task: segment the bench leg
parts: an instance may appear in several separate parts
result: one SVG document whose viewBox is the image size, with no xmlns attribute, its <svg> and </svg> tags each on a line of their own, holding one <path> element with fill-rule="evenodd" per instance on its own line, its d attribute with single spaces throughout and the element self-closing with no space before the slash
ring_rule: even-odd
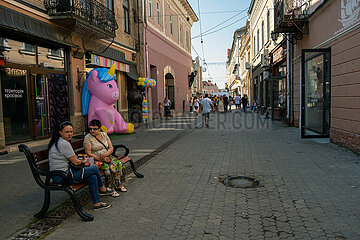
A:
<svg viewBox="0 0 360 240">
<path fill-rule="evenodd" d="M 34 216 L 35 218 L 40 219 L 44 217 L 49 208 L 50 204 L 50 190 L 45 190 L 44 202 L 42 208 L 39 213 L 35 214 Z"/>
<path fill-rule="evenodd" d="M 142 174 L 137 172 L 133 161 L 131 158 L 129 161 L 128 159 L 129 164 L 130 162 L 131 168 L 133 172 L 136 176 L 138 178 L 142 178 L 145 176 Z"/>
<path fill-rule="evenodd" d="M 74 204 L 75 209 L 80 217 L 85 221 L 91 221 L 95 218 L 92 215 L 85 213 L 79 203 L 78 199 L 75 194 L 71 189 L 67 188 L 65 189 L 64 189 L 70 196 Z"/>
</svg>

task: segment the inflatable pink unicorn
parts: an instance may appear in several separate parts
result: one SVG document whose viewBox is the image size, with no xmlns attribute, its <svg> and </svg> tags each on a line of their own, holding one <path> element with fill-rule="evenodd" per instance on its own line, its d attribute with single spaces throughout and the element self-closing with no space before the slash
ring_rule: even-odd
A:
<svg viewBox="0 0 360 240">
<path fill-rule="evenodd" d="M 132 133 L 134 130 L 134 126 L 131 122 L 126 124 L 119 112 L 115 109 L 113 105 L 119 97 L 119 90 L 115 81 L 115 65 L 112 65 L 110 69 L 102 68 L 96 68 L 91 71 L 85 81 L 82 91 L 82 113 L 84 116 L 88 115 L 88 121 L 95 119 L 101 120 L 102 125 L 101 129 L 109 134 L 116 133 Z"/>
</svg>

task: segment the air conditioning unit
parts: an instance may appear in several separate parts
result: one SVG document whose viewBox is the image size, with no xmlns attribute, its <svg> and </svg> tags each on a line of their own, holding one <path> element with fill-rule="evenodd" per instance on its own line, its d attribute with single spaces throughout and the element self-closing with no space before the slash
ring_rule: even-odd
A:
<svg viewBox="0 0 360 240">
<path fill-rule="evenodd" d="M 246 62 L 245 65 L 245 66 L 248 71 L 251 67 L 249 62 Z"/>
</svg>

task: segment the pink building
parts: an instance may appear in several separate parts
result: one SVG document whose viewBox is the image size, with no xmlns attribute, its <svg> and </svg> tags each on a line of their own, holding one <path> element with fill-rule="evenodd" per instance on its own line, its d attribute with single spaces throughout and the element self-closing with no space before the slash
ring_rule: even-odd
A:
<svg viewBox="0 0 360 240">
<path fill-rule="evenodd" d="M 145 58 L 146 72 L 147 76 L 157 81 L 157 86 L 147 91 L 150 100 L 149 103 L 150 116 L 157 117 L 159 109 L 159 103 L 162 103 L 166 96 L 171 100 L 172 104 L 171 108 L 174 113 L 181 112 L 185 109 L 188 109 L 188 101 L 191 96 L 191 91 L 189 87 L 189 76 L 191 73 L 192 62 L 191 51 L 191 28 L 194 22 L 199 20 L 187 1 L 183 0 L 174 1 L 170 0 L 148 0 L 146 4 L 147 8 L 145 19 L 146 24 L 144 29 L 145 47 Z"/>
<path fill-rule="evenodd" d="M 209 80 L 207 81 L 203 81 L 203 94 L 204 94 L 208 93 L 209 95 L 215 93 L 219 92 L 219 90 L 216 84 L 217 83 L 213 83 Z"/>
</svg>

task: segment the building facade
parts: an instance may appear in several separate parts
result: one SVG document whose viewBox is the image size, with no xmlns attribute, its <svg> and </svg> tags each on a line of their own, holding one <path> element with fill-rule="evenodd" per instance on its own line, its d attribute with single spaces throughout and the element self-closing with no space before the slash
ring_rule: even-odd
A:
<svg viewBox="0 0 360 240">
<path fill-rule="evenodd" d="M 266 1 L 252 0 L 249 8 L 248 15 L 250 38 L 251 51 L 250 55 L 251 61 L 250 63 L 251 67 L 251 102 L 257 101 L 259 106 L 263 109 L 271 109 L 273 96 L 272 87 L 272 72 L 270 64 L 270 53 L 276 44 L 271 38 L 271 32 L 273 28 L 273 20 L 274 12 L 273 1 L 267 0 Z"/>
<path fill-rule="evenodd" d="M 199 20 L 189 4 L 186 0 L 147 0 L 146 3 L 144 34 L 145 40 L 145 75 L 157 81 L 157 87 L 147 90 L 146 95 L 151 103 L 149 107 L 150 115 L 156 117 L 159 113 L 159 104 L 163 103 L 165 96 L 172 102 L 171 107 L 173 113 L 182 112 L 189 108 L 188 102 L 191 97 L 191 89 L 189 86 L 189 77 L 192 71 L 191 42 L 191 30 L 192 24 Z"/>
<path fill-rule="evenodd" d="M 58 126 L 63 121 L 72 121 L 75 134 L 83 133 L 87 127 L 87 117 L 81 114 L 81 92 L 87 73 L 96 67 L 108 67 L 115 64 L 120 95 L 119 99 L 115 105 L 124 118 L 128 121 L 128 90 L 133 88 L 133 83 L 137 78 L 137 51 L 141 45 L 138 29 L 135 23 L 134 11 L 129 9 L 138 9 L 135 1 L 105 1 L 85 0 L 78 4 L 71 4 L 65 1 L 11 1 L 5 0 L 0 2 L 0 67 L 1 89 L 0 120 L 0 149 L 9 144 L 51 137 L 52 130 Z"/>
<path fill-rule="evenodd" d="M 209 94 L 209 96 L 219 92 L 219 90 L 216 84 L 217 83 L 212 83 L 209 79 L 208 81 L 204 81 L 202 82 L 203 88 L 203 94 Z"/>
<path fill-rule="evenodd" d="M 360 107 L 359 103 L 360 95 L 360 64 L 360 50 L 359 46 L 360 34 L 360 5 L 353 2 L 355 1 L 335 0 L 333 1 L 320 1 L 309 6 L 308 27 L 308 34 L 303 34 L 302 39 L 298 40 L 294 49 L 293 68 L 294 124 L 301 127 L 302 137 L 329 137 L 332 141 L 360 153 Z"/>
</svg>

